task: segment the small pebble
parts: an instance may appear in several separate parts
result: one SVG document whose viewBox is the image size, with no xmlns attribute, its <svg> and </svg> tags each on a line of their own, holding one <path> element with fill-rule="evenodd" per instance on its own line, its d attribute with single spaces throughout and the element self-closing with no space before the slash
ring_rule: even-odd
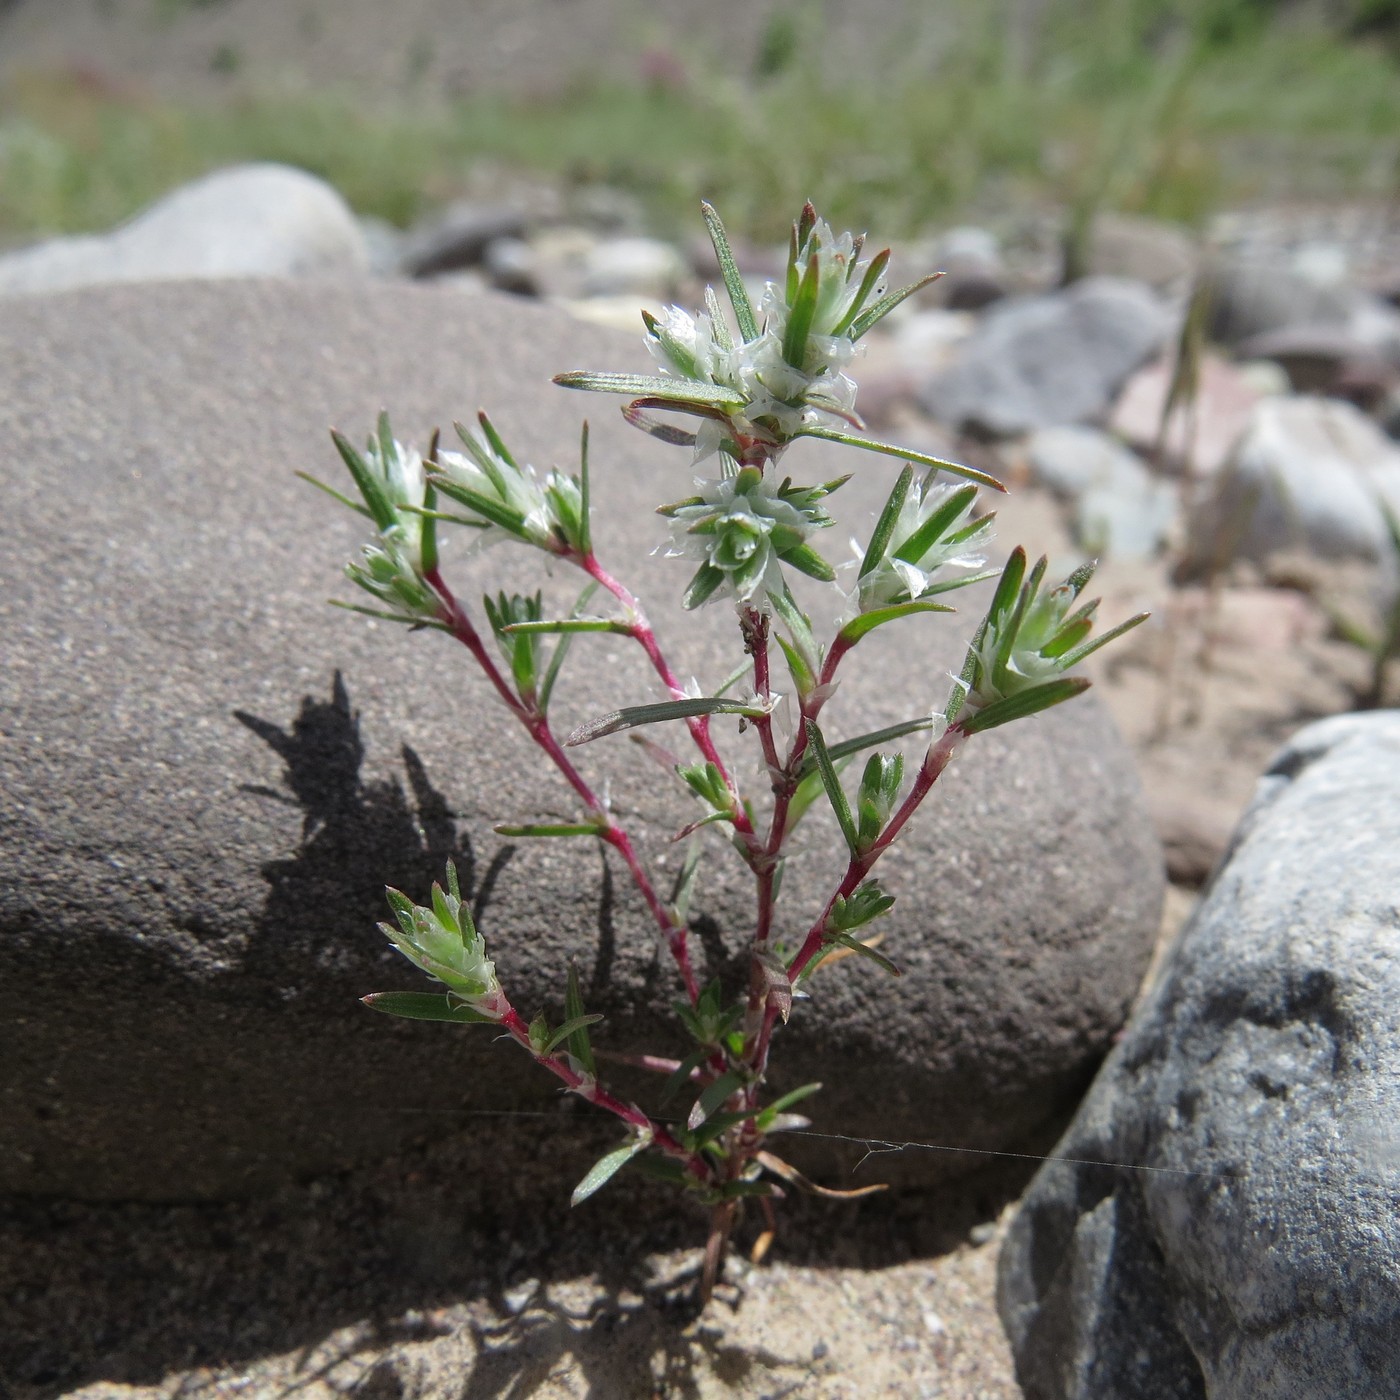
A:
<svg viewBox="0 0 1400 1400">
<path fill-rule="evenodd" d="M 503 1301 L 506 1308 L 514 1317 L 520 1315 L 534 1299 L 540 1288 L 539 1279 L 531 1277 L 504 1292 Z"/>
</svg>

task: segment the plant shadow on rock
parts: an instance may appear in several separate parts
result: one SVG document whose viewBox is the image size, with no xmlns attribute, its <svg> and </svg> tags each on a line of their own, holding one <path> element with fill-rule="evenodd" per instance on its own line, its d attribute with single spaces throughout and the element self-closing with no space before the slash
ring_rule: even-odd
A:
<svg viewBox="0 0 1400 1400">
<path fill-rule="evenodd" d="M 422 900 L 433 880 L 442 880 L 446 860 L 454 860 L 477 919 L 481 919 L 512 850 L 504 846 L 481 873 L 468 834 L 458 833 L 455 815 L 413 749 L 405 743 L 401 751 L 412 802 L 398 779 L 365 782 L 361 774 L 365 753 L 358 719 L 342 675 L 336 671 L 329 700 L 306 697 L 288 729 L 240 709 L 234 715 L 285 762 L 287 794 L 261 785 L 246 785 L 243 790 L 267 799 L 299 806 L 304 814 L 301 846 L 293 857 L 269 862 L 262 869 L 270 888 L 264 912 L 243 964 L 245 974 L 259 983 L 282 986 L 299 971 L 307 980 L 295 988 L 299 995 L 340 1002 L 350 987 L 356 997 L 376 988 L 361 985 L 368 961 L 378 964 L 387 945 L 375 922 L 389 916 L 383 889 L 390 884 Z"/>
</svg>

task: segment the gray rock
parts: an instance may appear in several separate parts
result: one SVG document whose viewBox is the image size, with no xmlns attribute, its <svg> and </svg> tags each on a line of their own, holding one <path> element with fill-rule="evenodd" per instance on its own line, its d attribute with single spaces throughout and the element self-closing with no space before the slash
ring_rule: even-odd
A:
<svg viewBox="0 0 1400 1400">
<path fill-rule="evenodd" d="M 1089 552 L 1117 558 L 1144 558 L 1153 556 L 1164 544 L 1177 514 L 1178 494 L 1170 484 L 1153 477 L 1139 457 L 1100 429 L 1076 426 L 1044 428 L 1028 437 L 1026 454 L 1034 479 L 1072 503 L 1075 542 Z"/>
<path fill-rule="evenodd" d="M 589 1164 L 552 1084 L 490 1035 L 375 1017 L 356 1003 L 366 991 L 426 985 L 377 934 L 386 881 L 421 896 L 454 852 L 507 986 L 525 1013 L 560 1010 L 568 959 L 577 955 L 588 1006 L 607 1015 L 602 1044 L 675 1052 L 674 979 L 624 871 L 588 843 L 516 843 L 492 835 L 492 821 L 574 815 L 574 803 L 447 638 L 405 632 L 324 606 L 363 537 L 355 518 L 291 476 L 298 466 L 339 482 L 326 424 L 363 434 L 381 404 L 416 439 L 485 403 L 518 451 L 540 464 L 575 463 L 580 416 L 591 414 L 600 553 L 649 599 L 675 598 L 684 575 L 652 551 L 663 531 L 640 502 L 672 496 L 690 477 L 688 459 L 625 427 L 612 404 L 549 387 L 547 374 L 568 367 L 646 367 L 639 340 L 579 324 L 550 308 L 481 292 L 465 317 L 456 294 L 404 283 L 312 284 L 234 282 L 105 289 L 16 302 L 0 324 L 0 430 L 7 445 L 0 568 L 0 1025 L 0 1190 L 102 1198 L 220 1198 L 389 1153 L 410 1139 L 467 1128 L 482 1181 L 514 1172 L 512 1119 L 469 1116 L 481 1110 L 559 1111 L 559 1153 L 538 1169 L 568 1185 Z M 886 878 L 900 898 L 884 947 L 907 971 L 898 981 L 853 959 L 821 972 L 776 1045 L 775 1084 L 826 1083 L 812 1116 L 830 1132 L 1006 1148 L 1071 1106 L 1130 1003 L 1157 926 L 1161 863 L 1129 756 L 1100 709 L 1086 700 L 982 738 L 891 858 Z M 886 629 L 870 637 L 830 713 L 836 737 L 922 712 L 945 690 L 969 623 L 949 622 L 915 646 Z M 695 810 L 621 738 L 579 749 L 581 768 L 610 791 L 648 858 L 678 864 L 670 836 Z M 559 687 L 559 728 L 658 692 L 632 647 L 583 637 Z M 705 863 L 715 882 L 697 901 L 696 957 L 732 980 L 752 897 L 725 844 L 714 840 Z M 733 618 L 719 607 L 688 615 L 656 603 L 652 615 L 681 672 L 714 685 L 734 664 Z M 839 856 L 834 824 L 814 813 L 807 848 L 786 871 L 790 927 L 817 910 Z M 844 491 L 837 541 L 878 507 L 889 476 L 872 463 Z M 792 1139 L 792 1155 L 822 1175 L 854 1166 L 861 1147 Z M 530 558 L 503 548 L 484 556 L 493 585 L 536 586 Z M 954 1153 L 883 1157 L 896 1179 L 932 1181 Z M 847 458 L 815 446 L 786 464 L 824 480 Z M 445 566 L 470 603 L 487 579 L 450 551 Z M 719 732 L 758 792 L 751 738 Z M 553 607 L 572 604 L 573 581 L 545 581 Z M 653 1097 L 656 1082 L 624 1079 L 625 1092 Z"/>
<path fill-rule="evenodd" d="M 483 261 L 484 269 L 493 287 L 500 291 L 523 296 L 538 296 L 540 292 L 540 277 L 536 259 L 530 244 L 522 239 L 510 237 L 494 239 L 487 247 Z"/>
<path fill-rule="evenodd" d="M 686 260 L 676 247 L 661 240 L 637 236 L 611 238 L 599 242 L 590 249 L 583 263 L 581 293 L 584 297 L 632 296 L 665 301 L 675 296 L 688 271 Z"/>
<path fill-rule="evenodd" d="M 930 293 L 941 305 L 953 311 L 978 311 L 1007 295 L 1009 279 L 996 237 L 987 230 L 973 226 L 960 226 L 946 231 L 935 243 L 933 266 L 944 274 Z"/>
<path fill-rule="evenodd" d="M 524 213 L 516 208 L 465 200 L 454 202 L 408 236 L 401 256 L 400 267 L 405 276 L 425 278 L 481 265 L 490 245 L 497 239 L 522 237 L 527 229 Z"/>
<path fill-rule="evenodd" d="M 1198 244 L 1189 231 L 1181 226 L 1150 218 L 1105 212 L 1095 218 L 1089 240 L 1088 269 L 1091 274 L 1120 277 L 1144 283 L 1160 291 L 1183 288 L 1195 272 L 1199 256 Z"/>
<path fill-rule="evenodd" d="M 1337 717 L 1308 727 L 1286 746 L 1263 779 L 1220 872 L 1056 1152 L 1033 1182 L 1000 1256 L 999 1302 L 1027 1400 L 1370 1400 L 1400 1394 L 1400 1289 L 1400 1116 L 1395 1065 L 1400 1054 L 1400 926 L 1395 915 L 1400 818 L 1400 713 Z"/>
<path fill-rule="evenodd" d="M 301 170 L 275 164 L 253 164 L 219 170 L 174 191 L 128 223 L 106 235 L 55 239 L 0 257 L 0 295 L 45 292 L 105 283 L 193 278 L 338 276 L 367 272 L 371 261 L 364 234 L 342 197 L 327 183 Z"/>
<path fill-rule="evenodd" d="M 1345 327 L 1352 316 L 1357 292 L 1333 269 L 1321 267 L 1305 259 L 1292 265 L 1276 257 L 1256 259 L 1234 258 L 1226 260 L 1210 272 L 1212 338 L 1232 347 L 1249 338 L 1296 325 Z"/>
<path fill-rule="evenodd" d="M 383 277 L 398 276 L 401 270 L 406 234 L 389 220 L 375 216 L 360 215 L 357 221 L 366 246 L 368 271 L 374 276 Z"/>
<path fill-rule="evenodd" d="M 950 367 L 932 378 L 921 395 L 924 407 L 937 418 L 953 426 L 996 436 L 1006 436 L 1048 426 L 1094 420 L 1105 415 L 1116 393 L 1131 373 L 1161 348 L 1171 323 L 1167 311 L 1148 289 L 1132 282 L 1089 277 L 1062 291 L 1041 296 L 997 303 Z"/>
<path fill-rule="evenodd" d="M 1380 502 L 1383 498 L 1400 510 L 1400 453 L 1373 421 L 1352 405 L 1338 400 L 1302 396 L 1261 399 L 1229 465 L 1213 481 L 1189 522 L 1188 554 L 1197 568 L 1235 557 L 1264 560 L 1274 553 L 1302 548 L 1324 559 L 1385 560 L 1390 552 Z"/>
</svg>

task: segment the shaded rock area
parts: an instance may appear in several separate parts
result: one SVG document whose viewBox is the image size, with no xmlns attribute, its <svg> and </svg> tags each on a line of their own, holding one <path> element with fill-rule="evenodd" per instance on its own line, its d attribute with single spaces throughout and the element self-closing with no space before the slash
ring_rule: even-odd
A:
<svg viewBox="0 0 1400 1400">
<path fill-rule="evenodd" d="M 85 1198 L 185 1199 L 236 1195 L 383 1156 L 462 1109 L 552 1111 L 558 1097 L 530 1063 L 477 1035 L 375 1018 L 355 1003 L 367 991 L 417 984 L 375 929 L 386 881 L 421 895 L 453 854 L 513 999 L 559 1016 L 571 956 L 612 1048 L 671 1049 L 673 977 L 624 874 L 585 842 L 527 845 L 491 836 L 492 821 L 574 815 L 566 788 L 544 772 L 445 637 L 416 637 L 323 607 L 359 537 L 354 518 L 290 476 L 298 466 L 334 475 L 325 424 L 363 431 L 379 404 L 391 405 L 401 434 L 420 436 L 485 402 L 507 435 L 538 463 L 573 463 L 580 413 L 595 414 L 593 458 L 602 555 L 655 599 L 679 587 L 673 564 L 650 556 L 660 529 L 628 506 L 672 493 L 689 468 L 625 427 L 609 406 L 549 388 L 546 375 L 563 367 L 635 365 L 636 343 L 516 301 L 398 285 L 209 282 L 109 289 L 14 302 L 0 330 L 0 428 L 12 449 L 0 597 L 6 667 L 0 683 L 0 1014 L 17 1030 L 0 1049 L 0 1184 L 6 1190 Z M 980 740 L 888 866 L 900 903 L 885 940 L 906 976 L 848 962 L 821 972 L 774 1055 L 778 1088 L 820 1078 L 819 1126 L 859 1138 L 936 1138 L 949 1146 L 1009 1147 L 1069 1108 L 1128 1007 L 1157 929 L 1161 862 L 1129 755 L 1094 704 L 1080 702 Z M 929 642 L 871 637 L 832 714 L 834 725 L 881 726 L 941 697 L 964 640 L 959 626 L 928 630 Z M 619 740 L 579 751 L 651 858 L 677 862 L 667 838 L 694 813 Z M 649 672 L 611 639 L 577 649 L 561 687 L 561 731 L 623 700 L 656 698 Z M 736 975 L 749 898 L 716 841 L 712 884 L 697 909 L 697 953 L 710 974 Z M 680 670 L 713 685 L 733 668 L 732 621 L 720 607 L 677 619 L 655 608 Z M 840 837 L 814 819 L 810 847 L 786 872 L 793 922 L 819 909 Z M 888 475 L 870 469 L 836 499 L 849 530 L 879 505 Z M 818 1172 L 852 1167 L 865 1149 L 810 1139 L 793 1152 Z M 471 1161 L 483 1181 L 518 1170 L 504 1125 Z M 934 1153 L 890 1161 L 894 1179 L 934 1181 L 959 1159 Z M 523 586 L 517 559 L 491 554 L 491 579 Z M 564 1185 L 588 1163 L 564 1156 L 541 1169 Z M 575 589 L 558 578 L 546 590 L 565 608 Z"/>
<path fill-rule="evenodd" d="M 1327 719 L 1300 732 L 1277 756 L 1236 832 L 1230 854 L 1060 1145 L 1033 1183 L 1002 1252 L 999 1301 L 1028 1400 L 1205 1400 L 1365 1400 L 1400 1393 L 1400 1297 L 1394 1285 L 1400 1253 L 1400 1157 L 1394 1065 L 1400 1050 L 1400 938 L 1395 853 L 1400 843 L 1400 713 Z"/>
</svg>

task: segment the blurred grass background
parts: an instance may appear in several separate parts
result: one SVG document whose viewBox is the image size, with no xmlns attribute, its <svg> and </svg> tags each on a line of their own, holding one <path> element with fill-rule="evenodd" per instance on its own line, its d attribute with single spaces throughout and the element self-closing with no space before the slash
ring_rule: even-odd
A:
<svg viewBox="0 0 1400 1400">
<path fill-rule="evenodd" d="M 390 95 L 328 84 L 259 90 L 233 41 L 210 51 L 208 92 L 176 95 L 107 74 L 99 63 L 13 73 L 0 86 L 0 242 L 111 226 L 176 184 L 230 160 L 273 159 L 302 166 L 332 181 L 358 210 L 404 225 L 467 188 L 479 163 L 536 173 L 565 187 L 605 183 L 633 194 L 658 233 L 689 229 L 697 196 L 717 200 L 734 230 L 765 239 L 782 233 L 782 212 L 814 193 L 828 215 L 905 236 L 935 223 L 1029 203 L 1081 211 L 1115 207 L 1199 225 L 1218 207 L 1270 200 L 1395 199 L 1400 184 L 1400 0 L 1343 0 L 1314 4 L 1268 0 L 946 0 L 947 38 L 935 62 L 901 60 L 897 35 L 873 71 L 846 64 L 822 42 L 821 0 L 771 6 L 755 37 L 720 52 L 685 52 L 675 40 L 637 45 L 630 79 L 602 73 L 541 93 L 416 91 L 412 79 Z M 163 23 L 176 24 L 225 0 L 149 0 Z M 433 46 L 424 39 L 407 61 L 430 70 Z"/>
</svg>

